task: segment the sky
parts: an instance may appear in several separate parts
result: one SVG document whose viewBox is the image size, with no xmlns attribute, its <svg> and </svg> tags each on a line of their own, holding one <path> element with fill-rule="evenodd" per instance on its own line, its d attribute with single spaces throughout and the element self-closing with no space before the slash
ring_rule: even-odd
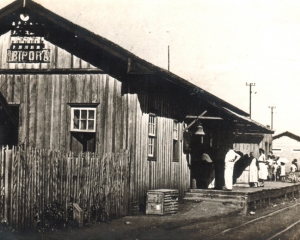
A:
<svg viewBox="0 0 300 240">
<path fill-rule="evenodd" d="M 61 16 L 117 44 L 138 56 L 160 67 L 167 69 L 168 65 L 168 45 L 170 49 L 170 71 L 243 110 L 249 112 L 250 87 L 245 84 L 256 83 L 252 88 L 251 114 L 252 119 L 264 125 L 271 125 L 271 106 L 276 106 L 273 110 L 273 127 L 275 135 L 287 131 L 300 135 L 300 33 L 300 1 L 282 0 L 150 0 L 34 0 L 39 4 Z M 1 0 L 0 8 L 10 4 L 13 0 Z"/>
</svg>

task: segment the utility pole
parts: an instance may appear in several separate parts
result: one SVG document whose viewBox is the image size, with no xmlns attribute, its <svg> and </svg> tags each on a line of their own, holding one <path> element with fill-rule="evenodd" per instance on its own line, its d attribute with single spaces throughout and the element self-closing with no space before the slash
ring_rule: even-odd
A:
<svg viewBox="0 0 300 240">
<path fill-rule="evenodd" d="M 168 71 L 170 71 L 170 48 L 168 44 Z"/>
<path fill-rule="evenodd" d="M 275 106 L 269 106 L 270 109 L 271 107 L 271 130 L 273 130 L 273 109 L 277 107 Z"/>
<path fill-rule="evenodd" d="M 169 33 L 171 32 L 167 31 L 166 30 L 167 35 L 166 35 L 168 47 L 168 71 L 170 71 L 170 44 L 171 40 L 170 42 L 170 37 Z"/>
<path fill-rule="evenodd" d="M 250 84 L 246 83 L 246 86 L 249 86 L 249 93 L 250 97 L 249 104 L 249 114 L 251 119 L 251 97 L 252 91 L 251 90 L 252 86 L 255 86 L 255 83 L 248 83 Z"/>
</svg>

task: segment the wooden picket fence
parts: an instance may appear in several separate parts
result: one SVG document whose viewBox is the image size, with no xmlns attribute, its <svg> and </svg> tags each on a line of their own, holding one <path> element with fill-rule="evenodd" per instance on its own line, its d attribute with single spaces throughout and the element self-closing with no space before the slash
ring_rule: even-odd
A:
<svg viewBox="0 0 300 240">
<path fill-rule="evenodd" d="M 42 220 L 44 214 L 43 211 L 45 204 L 56 202 L 62 204 L 66 212 L 71 199 L 74 199 L 74 203 L 78 203 L 83 209 L 88 210 L 95 201 L 105 200 L 105 209 L 111 218 L 117 218 L 128 214 L 130 203 L 129 188 L 130 190 L 130 153 L 126 150 L 121 150 L 117 153 L 109 153 L 102 156 L 92 153 L 82 153 L 75 157 L 71 152 L 67 154 L 61 151 L 48 150 L 28 149 L 24 150 L 18 147 L 13 147 L 12 149 L 2 148 L 0 154 L 0 220 L 7 223 L 12 227 L 16 229 L 29 229 L 35 226 L 35 219 L 36 214 Z"/>
</svg>

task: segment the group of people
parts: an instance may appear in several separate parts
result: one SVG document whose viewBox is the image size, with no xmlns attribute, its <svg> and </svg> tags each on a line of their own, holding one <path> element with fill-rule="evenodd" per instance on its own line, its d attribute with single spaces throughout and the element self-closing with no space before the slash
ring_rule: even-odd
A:
<svg viewBox="0 0 300 240">
<path fill-rule="evenodd" d="M 254 157 L 253 152 L 250 152 L 250 156 L 249 175 L 249 181 L 252 185 L 253 183 L 253 187 L 264 187 L 264 181 L 268 179 L 268 168 L 266 162 L 264 151 L 263 149 L 259 149 L 259 158 L 257 159 Z"/>
<path fill-rule="evenodd" d="M 265 180 L 275 181 L 279 180 L 285 183 L 287 174 L 286 171 L 286 167 L 285 162 L 281 160 L 279 156 L 274 156 L 272 152 L 268 155 L 268 159 L 266 161 L 265 158 L 264 149 L 259 149 L 260 155 L 258 159 L 254 158 L 253 153 L 250 153 L 250 158 L 249 177 L 249 181 L 253 187 L 263 187 Z M 297 159 L 293 159 L 288 177 L 293 183 L 298 182 L 298 178 L 296 174 L 298 170 Z"/>
<path fill-rule="evenodd" d="M 249 168 L 249 182 L 252 187 L 264 187 L 264 182 L 267 180 L 278 180 L 285 181 L 286 175 L 285 167 L 285 162 L 281 161 L 279 157 L 274 156 L 271 151 L 269 155 L 267 160 L 265 156 L 265 152 L 261 147 L 259 150 L 259 156 L 257 160 L 254 156 L 253 152 L 250 152 L 249 163 L 250 163 Z M 224 175 L 225 185 L 222 190 L 232 190 L 233 180 L 233 172 L 235 163 L 242 157 L 233 150 L 229 148 L 225 157 L 225 166 Z M 288 176 L 292 182 L 297 182 L 298 180 L 296 173 L 298 170 L 297 159 L 293 159 L 291 167 L 291 170 Z"/>
</svg>

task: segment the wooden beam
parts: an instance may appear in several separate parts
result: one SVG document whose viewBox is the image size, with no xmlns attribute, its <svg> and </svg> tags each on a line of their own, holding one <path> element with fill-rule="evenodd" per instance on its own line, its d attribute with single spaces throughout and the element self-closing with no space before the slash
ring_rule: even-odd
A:
<svg viewBox="0 0 300 240">
<path fill-rule="evenodd" d="M 192 118 L 201 119 L 216 120 L 222 120 L 224 119 L 220 117 L 216 117 L 204 116 L 198 117 L 200 116 L 192 116 L 189 115 L 185 117 L 187 118 L 191 118 L 194 119 Z"/>
<path fill-rule="evenodd" d="M 185 131 L 193 125 L 198 119 L 204 115 L 207 111 L 206 110 L 194 120 L 185 128 L 184 127 L 183 132 Z"/>
<path fill-rule="evenodd" d="M 0 104 L 5 112 L 6 112 L 8 116 L 12 122 L 15 127 L 19 127 L 18 126 L 17 120 L 13 114 L 13 112 L 12 112 L 10 107 L 2 93 L 0 91 Z"/>
</svg>

